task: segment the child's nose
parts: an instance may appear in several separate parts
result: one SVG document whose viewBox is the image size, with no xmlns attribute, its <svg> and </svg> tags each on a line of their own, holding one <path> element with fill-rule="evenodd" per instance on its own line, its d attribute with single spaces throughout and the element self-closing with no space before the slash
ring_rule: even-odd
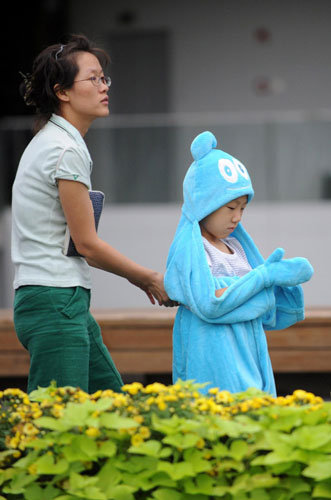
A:
<svg viewBox="0 0 331 500">
<path fill-rule="evenodd" d="M 240 222 L 240 221 L 242 217 L 242 211 L 240 210 L 235 210 L 233 214 L 233 220 L 236 222 Z"/>
</svg>

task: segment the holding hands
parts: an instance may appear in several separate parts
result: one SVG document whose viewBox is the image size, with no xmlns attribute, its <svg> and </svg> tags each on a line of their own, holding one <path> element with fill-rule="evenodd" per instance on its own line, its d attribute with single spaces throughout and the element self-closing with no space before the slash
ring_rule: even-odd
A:
<svg viewBox="0 0 331 500">
<path fill-rule="evenodd" d="M 312 277 L 314 271 L 311 265 L 307 259 L 300 257 L 282 260 L 285 252 L 282 248 L 277 248 L 267 259 L 264 264 L 264 268 L 270 281 L 270 286 L 274 285 L 283 286 L 293 286 L 298 285 L 307 281 Z"/>
</svg>

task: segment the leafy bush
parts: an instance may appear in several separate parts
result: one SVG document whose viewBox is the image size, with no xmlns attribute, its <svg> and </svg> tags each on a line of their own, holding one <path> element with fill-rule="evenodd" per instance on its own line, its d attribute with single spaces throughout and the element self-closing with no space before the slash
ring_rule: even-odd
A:
<svg viewBox="0 0 331 500">
<path fill-rule="evenodd" d="M 241 500 L 300 500 L 331 498 L 331 404 L 312 394 L 299 390 L 286 397 L 274 398 L 253 389 L 237 395 L 211 388 L 208 397 L 200 395 L 198 386 L 188 382 L 168 386 L 157 383 L 143 387 L 139 382 L 124 386 L 121 394 L 103 390 L 91 395 L 71 387 L 57 388 L 53 386 L 33 392 L 29 397 L 19 389 L 8 389 L 0 394 L 0 500 L 75 500 L 80 499 L 103 500 L 127 500 L 140 499 L 163 500 L 201 500 L 218 498 Z"/>
</svg>

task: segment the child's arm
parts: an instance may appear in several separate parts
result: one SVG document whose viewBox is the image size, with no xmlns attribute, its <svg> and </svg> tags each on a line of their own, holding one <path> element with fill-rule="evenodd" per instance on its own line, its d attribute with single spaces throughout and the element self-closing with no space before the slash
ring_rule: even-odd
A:
<svg viewBox="0 0 331 500">
<path fill-rule="evenodd" d="M 275 300 L 276 300 L 274 313 L 271 315 L 267 314 L 263 319 L 263 325 L 266 330 L 278 330 L 287 328 L 295 323 L 304 319 L 304 300 L 302 287 L 298 285 L 299 286 L 285 287 L 274 286 L 274 290 Z"/>
<path fill-rule="evenodd" d="M 282 251 L 276 251 L 266 263 L 259 266 L 240 278 L 234 277 L 215 278 L 196 265 L 193 270 L 185 260 L 180 261 L 180 268 L 176 272 L 176 283 L 173 290 L 178 296 L 173 295 L 169 286 L 168 292 L 171 297 L 189 308 L 192 312 L 205 321 L 213 323 L 232 323 L 252 320 L 262 316 L 275 307 L 274 286 L 289 285 L 295 285 L 308 280 L 312 273 L 312 268 L 306 259 L 299 258 L 280 261 L 283 255 Z M 170 286 L 175 280 L 169 280 Z M 215 295 L 215 290 L 220 290 Z"/>
</svg>

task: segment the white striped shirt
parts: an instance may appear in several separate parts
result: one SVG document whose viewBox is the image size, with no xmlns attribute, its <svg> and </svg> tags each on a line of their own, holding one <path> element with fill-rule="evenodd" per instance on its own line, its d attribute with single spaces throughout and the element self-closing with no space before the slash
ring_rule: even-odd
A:
<svg viewBox="0 0 331 500">
<path fill-rule="evenodd" d="M 247 259 L 246 255 L 242 246 L 237 239 L 233 237 L 230 237 L 220 240 L 229 247 L 232 252 L 231 254 L 223 252 L 210 243 L 206 238 L 202 237 L 207 259 L 212 275 L 216 277 L 229 276 L 242 276 L 248 273 L 252 269 Z"/>
</svg>

